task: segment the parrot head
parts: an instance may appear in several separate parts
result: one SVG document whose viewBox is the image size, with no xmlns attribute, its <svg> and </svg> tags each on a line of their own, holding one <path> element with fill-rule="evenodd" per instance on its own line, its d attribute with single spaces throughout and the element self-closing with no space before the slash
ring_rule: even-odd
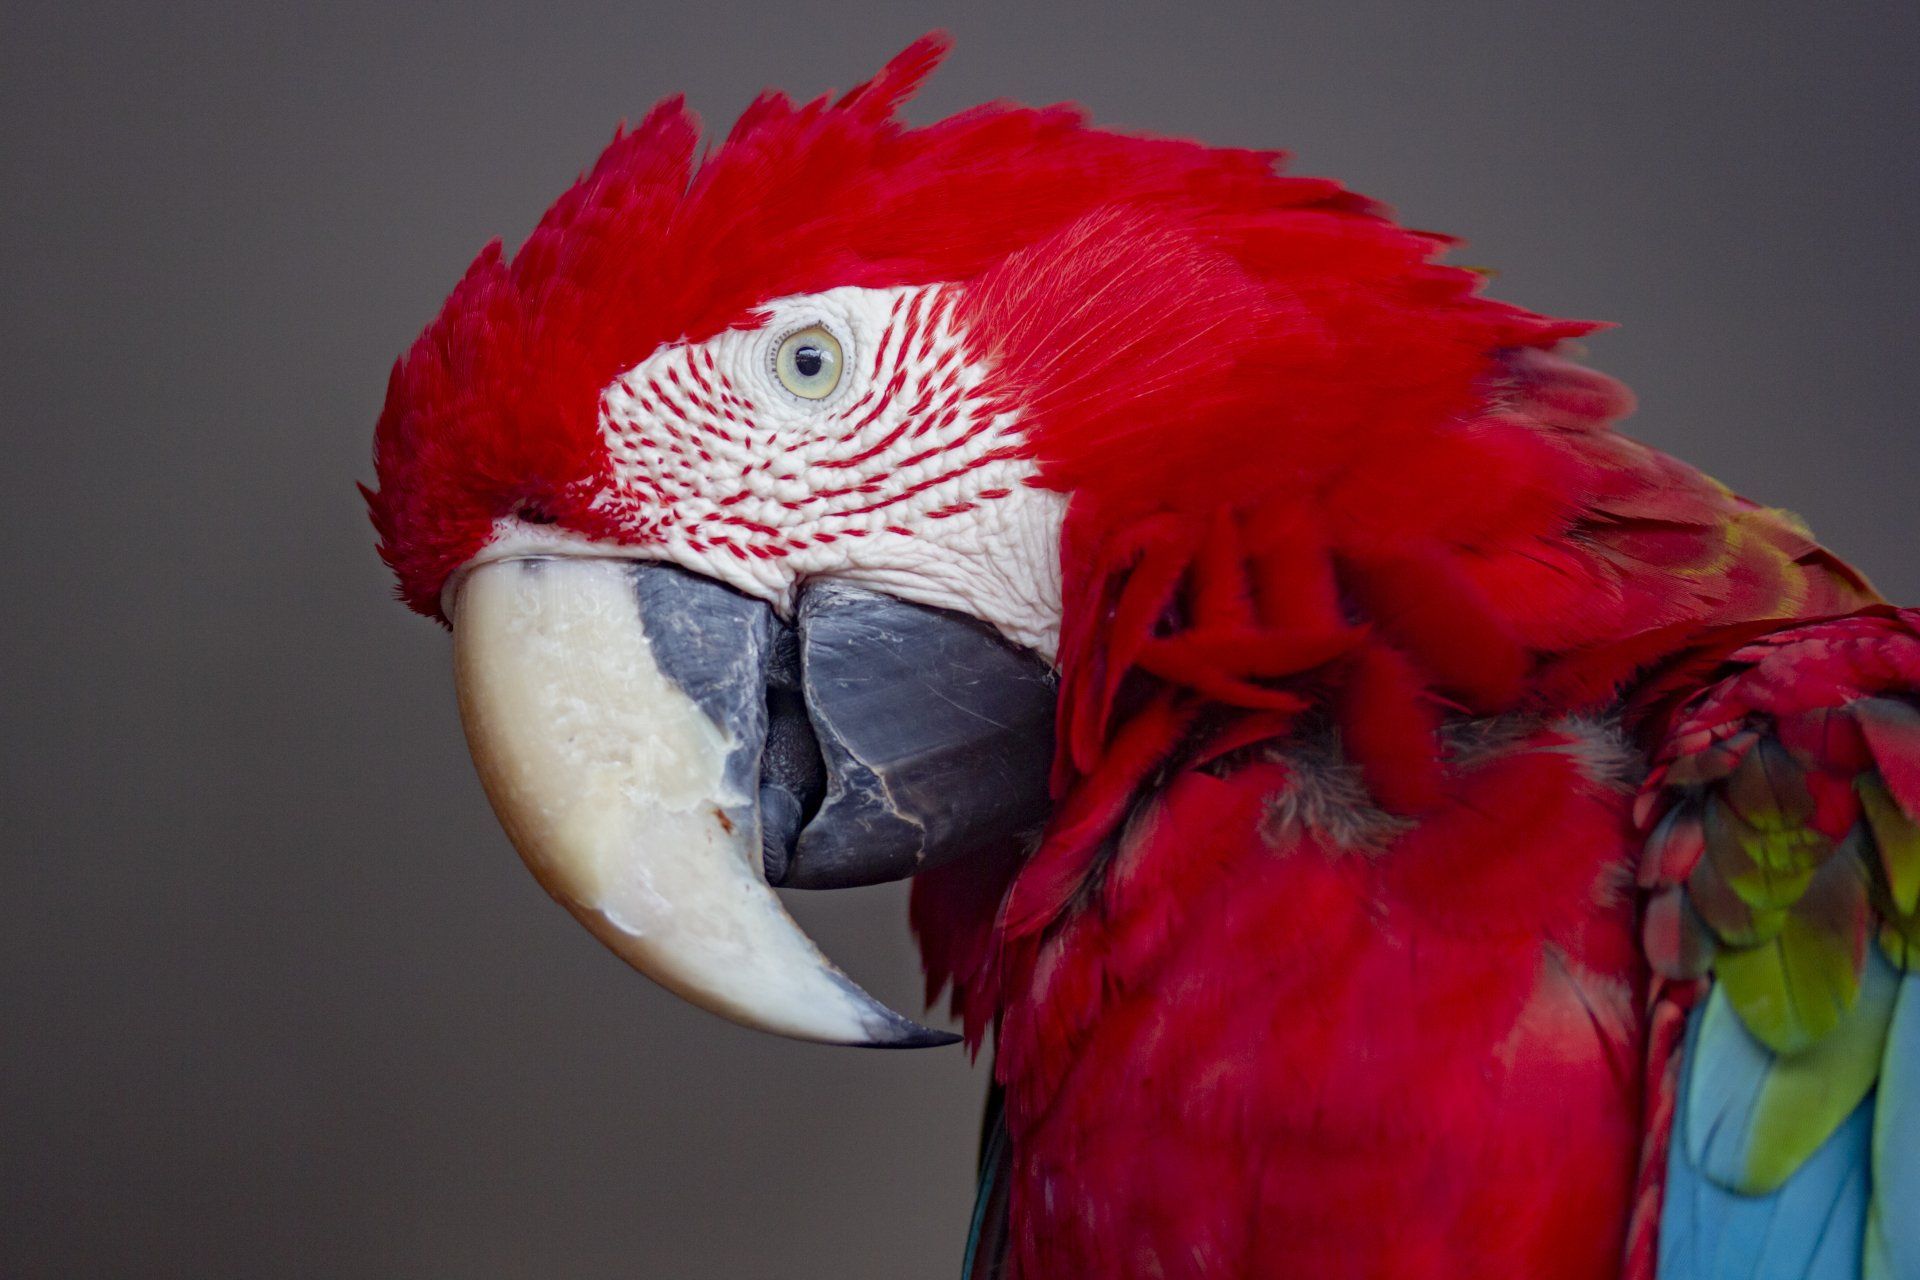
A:
<svg viewBox="0 0 1920 1280">
<path fill-rule="evenodd" d="M 1491 351 L 1542 346 L 1585 329 L 1479 298 L 1473 273 L 1433 263 L 1444 241 L 1397 226 L 1379 207 L 1327 180 L 1281 175 L 1275 154 L 1095 130 L 1077 109 L 989 105 L 916 129 L 896 113 L 947 49 L 930 35 L 850 93 L 801 105 L 765 94 L 703 158 L 696 121 L 672 98 L 614 141 L 510 259 L 489 245 L 394 371 L 377 429 L 371 516 L 405 602 L 451 627 L 462 718 L 481 779 L 506 832 L 545 888 L 617 954 L 671 990 L 726 1017 L 791 1036 L 838 1043 L 912 1045 L 950 1040 L 884 1008 L 829 964 L 786 914 L 772 888 L 868 884 L 1032 843 L 1039 832 L 1091 821 L 1075 790 L 1090 777 L 1132 777 L 1210 708 L 1258 715 L 1298 710 L 1272 678 L 1342 660 L 1361 641 L 1326 550 L 1392 544 L 1410 519 L 1472 532 L 1477 515 L 1521 499 L 1430 482 L 1438 433 L 1486 403 Z M 1267 560 L 1211 596 L 1195 570 L 1257 542 Z M 1157 689 L 1190 694 L 1178 712 L 1155 712 Z M 1200 629 L 1206 609 L 1236 620 Z"/>
</svg>

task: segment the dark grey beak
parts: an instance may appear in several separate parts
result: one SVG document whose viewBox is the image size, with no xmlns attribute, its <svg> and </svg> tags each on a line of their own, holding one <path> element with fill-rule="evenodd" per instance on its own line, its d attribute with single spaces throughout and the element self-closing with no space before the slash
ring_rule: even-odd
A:
<svg viewBox="0 0 1920 1280">
<path fill-rule="evenodd" d="M 794 643 L 800 698 L 771 700 L 773 723 L 762 785 L 763 815 L 800 815 L 798 828 L 766 824 L 769 881 L 796 888 L 836 888 L 890 881 L 1034 832 L 1046 820 L 1056 686 L 1048 665 L 974 619 L 825 580 L 806 588 L 800 601 Z M 810 731 L 816 750 L 808 752 L 802 738 Z"/>
</svg>

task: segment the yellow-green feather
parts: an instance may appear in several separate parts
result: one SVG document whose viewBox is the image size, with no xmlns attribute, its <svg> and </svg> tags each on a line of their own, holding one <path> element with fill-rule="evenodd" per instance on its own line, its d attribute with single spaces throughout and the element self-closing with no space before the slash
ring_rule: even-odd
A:
<svg viewBox="0 0 1920 1280">
<path fill-rule="evenodd" d="M 1833 1028 L 1803 1052 L 1777 1055 L 1754 1104 L 1743 1179 L 1735 1189 L 1751 1194 L 1764 1194 L 1780 1187 L 1856 1107 L 1878 1078 L 1898 981 L 1887 964 L 1870 964 L 1861 984 L 1859 998 Z M 1720 1016 L 1736 1016 L 1723 1004 Z M 1712 1001 L 1705 1017 L 1716 1017 Z"/>
<path fill-rule="evenodd" d="M 1879 852 L 1879 860 L 1894 911 L 1903 916 L 1912 916 L 1920 905 L 1920 826 L 1900 808 L 1878 776 L 1869 774 L 1858 779 L 1855 787 Z"/>
<path fill-rule="evenodd" d="M 1758 912 L 1790 907 L 1805 893 L 1814 874 L 1833 851 L 1832 842 L 1809 824 L 1813 806 L 1803 770 L 1775 739 L 1764 738 L 1753 746 L 1725 781 L 1723 792 L 1710 798 L 1705 811 L 1706 852 L 1714 866 L 1743 901 Z"/>
<path fill-rule="evenodd" d="M 1836 1027 L 1858 997 L 1868 911 L 1866 880 L 1860 858 L 1849 848 L 1847 856 L 1835 856 L 1811 878 L 1806 890 L 1788 911 L 1777 934 L 1755 946 L 1723 950 L 1713 966 L 1717 980 L 1745 1024 L 1760 1041 L 1782 1055 L 1803 1052 Z"/>
</svg>

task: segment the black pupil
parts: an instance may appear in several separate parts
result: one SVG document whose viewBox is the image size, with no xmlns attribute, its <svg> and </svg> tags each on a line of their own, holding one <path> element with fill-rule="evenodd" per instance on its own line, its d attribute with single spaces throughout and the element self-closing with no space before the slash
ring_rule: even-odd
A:
<svg viewBox="0 0 1920 1280">
<path fill-rule="evenodd" d="M 811 378 L 819 374 L 825 361 L 825 356 L 821 349 L 812 345 L 803 345 L 795 349 L 794 356 L 795 368 L 802 377 Z"/>
</svg>

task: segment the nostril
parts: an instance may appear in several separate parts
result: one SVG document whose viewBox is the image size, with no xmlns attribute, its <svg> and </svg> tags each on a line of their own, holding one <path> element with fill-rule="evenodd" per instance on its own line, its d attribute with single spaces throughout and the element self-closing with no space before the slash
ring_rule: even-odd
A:
<svg viewBox="0 0 1920 1280">
<path fill-rule="evenodd" d="M 513 513 L 515 518 L 524 523 L 539 525 L 550 525 L 556 522 L 556 517 L 535 504 L 521 504 Z"/>
</svg>

